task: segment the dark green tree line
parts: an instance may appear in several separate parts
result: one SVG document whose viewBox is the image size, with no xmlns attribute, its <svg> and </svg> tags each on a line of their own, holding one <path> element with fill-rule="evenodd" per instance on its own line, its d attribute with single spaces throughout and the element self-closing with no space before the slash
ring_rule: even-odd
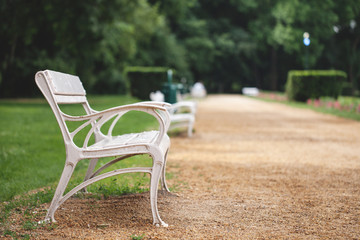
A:
<svg viewBox="0 0 360 240">
<path fill-rule="evenodd" d="M 357 89 L 360 84 L 360 5 L 357 0 L 346 0 L 342 1 L 330 0 L 319 1 L 315 0 L 302 1 L 298 0 L 222 0 L 98 0 L 84 1 L 54 0 L 50 1 L 42 0 L 2 0 L 0 4 L 0 42 L 0 97 L 23 96 L 31 96 L 37 93 L 33 79 L 35 72 L 44 69 L 50 69 L 67 72 L 79 75 L 89 91 L 96 93 L 128 93 L 128 86 L 123 74 L 125 66 L 163 66 L 176 69 L 178 78 L 183 77 L 191 81 L 203 81 L 210 92 L 239 92 L 243 86 L 255 86 L 262 89 L 283 90 L 288 71 L 294 69 L 303 69 L 306 59 L 311 69 L 338 69 L 348 72 L 350 88 Z M 302 36 L 305 31 L 310 33 L 311 44 L 306 49 L 302 42 Z"/>
<path fill-rule="evenodd" d="M 44 0 L 5 0 L 0 2 L 0 37 L 1 41 L 0 58 L 1 65 L 0 86 L 0 97 L 17 96 L 30 96 L 37 92 L 34 85 L 34 75 L 38 70 L 51 69 L 80 75 L 87 88 L 92 92 L 103 93 L 127 93 L 127 85 L 123 76 L 123 71 L 126 65 L 138 64 L 151 65 L 164 65 L 186 71 L 186 63 L 182 56 L 184 51 L 176 43 L 176 39 L 167 26 L 164 17 L 159 14 L 157 8 L 151 5 L 145 0 L 113 0 L 105 1 L 101 0 L 83 1 L 57 0 L 48 1 Z"/>
</svg>

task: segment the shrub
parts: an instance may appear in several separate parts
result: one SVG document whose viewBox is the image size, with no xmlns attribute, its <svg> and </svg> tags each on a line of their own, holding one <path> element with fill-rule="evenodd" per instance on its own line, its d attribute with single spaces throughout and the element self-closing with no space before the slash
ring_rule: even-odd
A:
<svg viewBox="0 0 360 240">
<path fill-rule="evenodd" d="M 162 90 L 162 85 L 167 82 L 167 72 L 168 68 L 164 67 L 129 67 L 125 69 L 125 73 L 127 77 L 130 84 L 130 91 L 131 95 L 138 98 L 142 100 L 149 100 L 149 94 L 158 90 Z"/>
<path fill-rule="evenodd" d="M 336 70 L 293 70 L 289 71 L 286 86 L 286 92 L 289 100 L 301 101 L 305 101 L 308 99 L 316 99 L 322 96 L 327 96 L 331 97 L 336 98 L 341 94 L 342 88 L 346 80 L 347 76 L 345 72 Z"/>
</svg>

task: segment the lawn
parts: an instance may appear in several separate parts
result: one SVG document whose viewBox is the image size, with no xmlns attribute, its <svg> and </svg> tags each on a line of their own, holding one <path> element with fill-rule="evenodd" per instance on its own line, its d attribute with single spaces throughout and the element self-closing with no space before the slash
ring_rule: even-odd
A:
<svg viewBox="0 0 360 240">
<path fill-rule="evenodd" d="M 65 149 L 60 130 L 58 126 L 55 118 L 49 106 L 46 101 L 41 99 L 3 100 L 0 101 L 0 184 L 0 202 L 9 201 L 15 196 L 23 194 L 31 190 L 49 186 L 54 187 L 59 180 L 65 161 Z M 148 186 L 148 179 L 143 177 L 133 178 L 133 175 L 124 175 L 99 182 L 91 186 L 89 190 L 96 190 L 108 195 L 110 191 L 120 194 L 126 192 L 146 190 Z M 121 132 L 128 132 L 145 130 L 156 126 L 156 122 L 153 117 L 139 112 L 131 112 L 124 117 L 116 131 Z M 127 96 L 89 96 L 89 101 L 92 107 L 97 110 L 102 110 L 111 107 L 135 102 L 138 100 Z M 151 159 L 146 156 L 138 156 L 131 159 L 120 162 L 116 166 L 127 167 L 144 164 L 151 167 Z M 88 160 L 83 160 L 77 165 L 75 177 L 72 181 L 78 182 L 82 180 L 87 167 Z M 74 107 L 64 106 L 65 112 L 75 113 L 81 110 L 79 106 Z M 120 184 L 124 188 L 118 188 Z M 99 165 L 103 164 L 100 160 Z"/>
</svg>

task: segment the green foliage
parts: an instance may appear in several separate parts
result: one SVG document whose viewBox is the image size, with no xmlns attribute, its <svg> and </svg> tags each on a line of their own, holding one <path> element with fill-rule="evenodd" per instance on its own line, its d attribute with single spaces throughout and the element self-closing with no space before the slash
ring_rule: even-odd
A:
<svg viewBox="0 0 360 240">
<path fill-rule="evenodd" d="M 341 96 L 337 99 L 341 105 L 346 106 L 351 106 L 353 107 L 349 110 L 355 111 L 359 111 L 360 109 L 354 109 L 359 106 L 360 106 L 360 98 L 356 97 L 349 97 L 345 96 Z"/>
<path fill-rule="evenodd" d="M 291 70 L 293 71 L 289 71 L 288 78 L 286 86 L 286 92 L 289 100 L 301 101 L 305 101 L 309 99 L 316 99 L 322 96 L 328 96 L 336 98 L 341 94 L 343 84 L 346 80 L 347 76 L 345 72 L 341 71 L 331 70 L 321 70 L 299 71 Z"/>
<path fill-rule="evenodd" d="M 112 0 L 105 3 L 101 0 L 95 0 L 90 3 L 81 1 L 60 0 L 48 1 L 5 0 L 0 3 L 0 20 L 2 24 L 0 28 L 0 37 L 2 41 L 2 47 L 0 51 L 0 97 L 19 96 L 33 96 L 39 94 L 33 81 L 34 75 L 38 70 L 51 69 L 79 75 L 83 82 L 88 92 L 124 94 L 129 90 L 123 74 L 124 67 L 134 63 L 152 65 L 156 64 L 175 67 L 186 68 L 186 62 L 183 58 L 184 54 L 181 47 L 177 47 L 176 39 L 172 36 L 163 17 L 158 12 L 156 6 L 152 6 L 145 0 Z"/>
<path fill-rule="evenodd" d="M 79 75 L 90 93 L 124 94 L 130 91 L 124 72 L 125 66 L 163 66 L 176 69 L 179 78 L 185 78 L 188 83 L 202 81 L 210 92 L 238 92 L 244 85 L 273 90 L 283 90 L 289 69 L 303 69 L 306 63 L 313 69 L 338 69 L 348 72 L 349 92 L 356 92 L 360 84 L 360 6 L 357 0 L 345 0 L 341 1 L 329 0 L 320 1 L 316 0 L 303 1 L 297 0 L 232 0 L 228 1 L 208 0 L 108 0 L 81 1 L 59 0 L 46 1 L 40 0 L 3 0 L 0 4 L 0 37 L 2 45 L 0 49 L 0 97 L 12 97 L 37 96 L 39 92 L 33 82 L 34 75 L 38 70 L 51 69 Z M 311 44 L 306 48 L 302 42 L 305 31 L 310 33 Z"/>
<path fill-rule="evenodd" d="M 167 82 L 167 71 L 170 69 L 163 67 L 129 67 L 125 69 L 127 76 L 130 83 L 131 95 L 140 99 L 145 100 L 149 100 L 149 94 L 158 90 L 162 89 L 163 84 Z"/>
</svg>

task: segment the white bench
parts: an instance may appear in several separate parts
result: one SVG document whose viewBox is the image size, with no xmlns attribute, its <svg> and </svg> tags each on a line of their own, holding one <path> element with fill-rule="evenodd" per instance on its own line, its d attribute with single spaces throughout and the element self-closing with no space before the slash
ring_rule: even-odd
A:
<svg viewBox="0 0 360 240">
<path fill-rule="evenodd" d="M 172 106 L 168 108 L 168 110 L 170 114 L 171 124 L 169 128 L 169 130 L 176 129 L 174 128 L 186 127 L 187 131 L 188 137 L 192 137 L 193 128 L 195 121 L 195 116 L 197 109 L 196 103 L 191 101 L 182 101 L 177 103 L 170 105 Z"/>
<path fill-rule="evenodd" d="M 259 94 L 259 89 L 254 87 L 244 87 L 243 89 L 242 87 L 242 92 L 244 95 L 251 96 L 258 96 Z"/>
<path fill-rule="evenodd" d="M 167 156 L 170 144 L 170 140 L 167 133 L 170 123 L 170 116 L 167 110 L 168 104 L 164 103 L 144 102 L 121 106 L 101 111 L 96 111 L 91 108 L 87 100 L 85 91 L 79 78 L 80 77 L 48 70 L 38 72 L 35 76 L 36 83 L 47 100 L 55 116 L 61 130 L 63 138 L 65 144 L 66 154 L 65 166 L 52 201 L 45 219 L 46 222 L 55 221 L 54 215 L 59 206 L 70 197 L 78 191 L 97 181 L 124 173 L 137 172 L 149 173 L 151 175 L 150 188 L 150 198 L 153 224 L 159 226 L 167 226 L 167 224 L 161 220 L 157 206 L 157 198 L 159 179 L 161 182 L 161 187 L 168 191 L 165 178 L 165 168 Z M 113 137 L 112 132 L 119 119 L 126 113 L 133 110 L 147 113 L 155 117 L 160 125 L 158 130 L 127 134 Z M 123 159 L 141 154 L 149 154 L 152 158 L 152 167 L 139 167 L 120 169 L 100 174 L 105 168 Z M 64 195 L 65 190 L 76 166 L 78 162 L 85 159 L 90 161 L 88 169 L 84 181 Z M 86 112 L 86 115 L 75 116 L 69 115 L 63 112 L 60 108 L 59 104 L 81 104 Z M 88 131 L 81 146 L 76 145 L 74 138 L 79 132 L 84 130 Z M 98 158 L 113 157 L 115 158 L 109 162 L 95 171 L 94 171 Z M 79 126 L 70 132 L 67 122 L 75 122 L 79 122 Z M 103 133 L 102 126 L 109 121 L 111 124 L 107 132 Z M 95 138 L 94 143 L 91 143 L 91 138 Z M 91 130 L 86 130 L 88 126 Z"/>
<path fill-rule="evenodd" d="M 195 115 L 197 110 L 197 106 L 196 102 L 190 101 L 179 101 L 179 102 L 172 104 L 169 108 L 168 106 L 168 110 L 170 114 L 171 123 L 169 129 L 170 130 L 183 127 L 187 128 L 187 131 L 188 137 L 192 137 L 193 128 L 195 120 Z M 150 93 L 150 99 L 154 102 L 163 102 L 164 100 L 164 95 L 159 91 L 155 92 Z"/>
</svg>

